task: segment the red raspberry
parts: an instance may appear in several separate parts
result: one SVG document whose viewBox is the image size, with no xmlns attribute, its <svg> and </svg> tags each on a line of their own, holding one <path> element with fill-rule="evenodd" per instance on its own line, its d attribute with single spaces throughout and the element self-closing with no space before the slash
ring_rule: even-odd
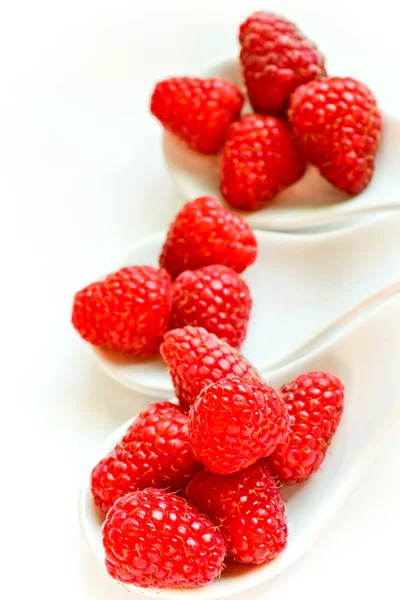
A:
<svg viewBox="0 0 400 600">
<path fill-rule="evenodd" d="M 164 588 L 179 587 L 196 587 L 210 582 L 221 573 L 226 549 L 226 543 L 222 535 L 210 521 L 199 514 L 198 510 L 181 498 L 157 489 L 148 489 L 131 493 L 118 500 L 109 511 L 102 529 L 106 568 L 112 577 L 126 584 L 131 584 L 145 588 L 150 587 Z"/>
<path fill-rule="evenodd" d="M 200 326 L 213 333 L 234 347 L 239 347 L 245 338 L 252 304 L 249 288 L 240 276 L 230 268 L 222 265 L 211 265 L 194 271 L 187 271 L 180 274 L 176 280 L 174 286 L 172 307 L 171 328 L 177 328 L 187 325 Z"/>
<path fill-rule="evenodd" d="M 261 460 L 242 471 L 229 475 L 216 475 L 202 470 L 190 481 L 186 489 L 186 498 L 217 525 L 227 541 L 227 551 L 237 562 L 258 564 L 273 560 L 286 546 L 287 536 L 287 526 L 285 520 L 284 507 L 280 492 L 275 481 L 268 471 L 265 460 Z"/>
<path fill-rule="evenodd" d="M 211 472 L 218 474 L 230 474 L 245 468 L 252 464 L 262 457 L 270 455 L 280 443 L 286 440 L 289 429 L 289 417 L 285 403 L 276 391 L 259 380 L 248 377 L 242 378 L 234 376 L 222 379 L 203 389 L 190 410 L 189 440 L 195 457 Z"/>
<path fill-rule="evenodd" d="M 161 354 L 168 365 L 170 374 L 174 385 L 176 395 L 183 410 L 187 411 L 196 399 L 201 390 L 205 387 L 229 375 L 234 375 L 241 377 L 248 375 L 255 378 L 259 377 L 257 372 L 238 351 L 212 333 L 207 332 L 204 328 L 187 326 L 183 328 L 170 331 L 165 335 L 163 343 L 160 348 Z"/>
<path fill-rule="evenodd" d="M 219 152 L 226 138 L 227 131 L 232 121 L 238 117 L 243 106 L 244 98 L 240 91 L 233 83 L 219 79 L 203 79 L 183 77 L 184 78 L 171 78 L 157 84 L 151 99 L 151 112 L 162 124 L 164 128 L 176 135 L 186 142 L 192 149 L 205 154 L 213 154 Z"/>
<path fill-rule="evenodd" d="M 257 254 L 257 242 L 251 229 L 240 217 L 229 212 L 214 198 L 209 196 L 203 196 L 185 204 L 170 227 L 160 257 L 160 266 L 165 268 L 174 280 L 183 271 L 196 269 L 213 264 L 223 264 L 240 273 L 255 261 Z"/>
<path fill-rule="evenodd" d="M 73 326 L 85 340 L 96 346 L 140 356 L 155 354 L 158 350 L 164 334 L 168 329 L 171 307 L 171 278 L 165 270 L 146 266 L 135 266 L 122 269 L 108 276 L 104 280 L 91 284 L 75 294 L 72 315 Z"/>
<path fill-rule="evenodd" d="M 319 468 L 325 456 L 327 449 L 338 426 L 343 410 L 344 388 L 340 380 L 333 375 L 321 372 L 312 372 L 301 376 L 281 388 L 281 393 L 287 405 L 290 418 L 290 433 L 285 443 L 279 445 L 269 459 L 269 466 L 273 474 L 277 476 L 281 482 L 289 484 L 298 483 L 307 479 Z"/>
<path fill-rule="evenodd" d="M 262 116 L 251 114 L 243 117 L 232 125 L 224 149 L 220 169 L 220 189 L 223 196 L 230 205 L 238 209 L 247 210 L 255 210 L 273 198 L 282 190 L 295 182 L 303 175 L 305 168 L 305 163 L 294 144 L 292 135 L 286 123 L 272 116 Z"/>
<path fill-rule="evenodd" d="M 249 97 L 255 112 L 273 114 L 279 114 L 285 110 L 287 101 L 291 93 L 300 85 L 309 81 L 325 75 L 324 59 L 315 45 L 304 36 L 294 24 L 271 13 L 257 12 L 251 16 L 240 26 L 239 37 L 241 48 L 240 57 Z"/>
<path fill-rule="evenodd" d="M 161 402 L 150 406 L 143 411 L 129 429 L 124 437 L 111 454 L 99 462 L 92 472 L 91 479 L 91 488 L 95 503 L 106 513 L 116 500 L 127 493 L 151 486 L 159 487 L 172 491 L 180 491 L 200 468 L 194 457 L 188 442 L 188 418 L 177 406 L 167 402 Z"/>
<path fill-rule="evenodd" d="M 292 129 L 307 160 L 317 166 L 323 176 L 340 189 L 350 194 L 357 194 L 364 190 L 372 179 L 376 155 L 379 145 L 382 128 L 382 118 L 375 99 L 369 89 L 362 84 L 350 78 L 335 77 L 312 82 L 298 88 L 291 97 L 288 114 Z"/>
<path fill-rule="evenodd" d="M 168 400 L 151 404 L 141 411 L 129 427 L 118 446 L 140 439 L 146 439 L 155 435 L 156 430 L 158 435 L 163 431 L 164 433 L 168 431 L 172 434 L 171 440 L 173 440 L 173 432 L 178 425 L 180 432 L 187 432 L 188 426 L 187 415 L 183 414 L 179 407 Z M 160 438 L 161 444 L 165 441 Z"/>
</svg>

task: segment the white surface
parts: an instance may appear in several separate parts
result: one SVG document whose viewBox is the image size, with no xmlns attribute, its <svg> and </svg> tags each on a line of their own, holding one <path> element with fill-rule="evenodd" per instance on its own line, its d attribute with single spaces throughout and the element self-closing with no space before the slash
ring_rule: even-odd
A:
<svg viewBox="0 0 400 600">
<path fill-rule="evenodd" d="M 400 419 L 400 380 L 396 369 L 392 369 L 392 357 L 400 355 L 400 296 L 397 294 L 360 321 L 350 325 L 334 340 L 319 347 L 311 355 L 275 372 L 268 377 L 268 382 L 274 387 L 279 387 L 301 374 L 314 370 L 320 370 L 335 373 L 345 384 L 345 407 L 340 425 L 320 470 L 302 485 L 283 486 L 282 491 L 286 506 L 286 513 L 289 533 L 287 547 L 274 561 L 260 566 L 227 568 L 220 579 L 216 580 L 210 585 L 190 590 L 143 590 L 144 595 L 167 600 L 228 598 L 237 593 L 248 590 L 267 581 L 283 571 L 301 556 L 315 541 L 322 532 L 328 519 L 334 515 L 372 459 L 383 439 Z M 94 504 L 90 489 L 90 468 L 81 487 L 79 510 L 81 525 L 87 540 L 100 563 L 104 563 L 101 529 L 102 520 Z M 98 453 L 96 461 L 100 460 L 109 453 L 122 438 L 131 422 L 129 421 L 115 431 L 104 443 Z M 376 347 L 380 350 L 380 363 L 376 362 Z"/>
<path fill-rule="evenodd" d="M 282 192 L 271 202 L 263 208 L 255 212 L 236 211 L 253 227 L 270 230 L 293 230 L 326 225 L 333 223 L 338 227 L 352 217 L 384 211 L 400 209 L 400 179 L 398 175 L 398 166 L 400 159 L 400 121 L 390 114 L 384 114 L 382 141 L 377 155 L 375 172 L 372 181 L 365 191 L 353 198 L 338 190 L 320 175 L 316 167 L 308 166 L 306 173 L 300 180 Z M 206 156 L 189 149 L 180 139 L 165 131 L 163 137 L 163 146 L 166 162 L 172 178 L 186 200 L 207 194 L 218 198 L 229 208 L 223 200 L 219 190 L 219 171 L 220 155 Z M 239 60 L 236 55 L 228 59 L 221 60 L 211 65 L 200 74 L 205 77 L 219 77 L 235 83 L 240 89 L 244 89 Z M 244 112 L 252 112 L 250 105 L 246 102 Z"/>
<path fill-rule="evenodd" d="M 253 303 L 247 335 L 240 351 L 260 372 L 264 372 L 267 364 L 282 357 L 292 350 L 306 343 L 356 306 L 383 289 L 400 282 L 400 214 L 391 217 L 385 216 L 368 223 L 334 232 L 311 235 L 285 235 L 257 230 L 258 255 L 254 264 L 242 274 L 250 289 Z M 145 394 L 168 400 L 175 392 L 165 363 L 160 356 L 140 360 L 95 348 L 95 356 L 105 372 L 123 385 Z M 128 265 L 141 264 L 158 266 L 158 260 L 166 232 L 143 237 L 112 265 L 113 271 Z"/>
<path fill-rule="evenodd" d="M 145 405 L 147 400 L 112 383 L 93 363 L 91 354 L 69 325 L 72 294 L 139 237 L 165 228 L 178 203 L 162 158 L 160 126 L 147 114 L 147 104 L 153 82 L 172 74 L 197 72 L 217 58 L 235 53 L 237 23 L 263 2 L 250 0 L 184 0 L 114 0 L 16 0 L 1 4 L 0 47 L 2 54 L 0 108 L 0 169 L 2 285 L 1 306 L 2 390 L 2 480 L 1 509 L 2 571 L 0 597 L 9 600 L 125 600 L 137 597 L 111 582 L 94 559 L 80 532 L 76 511 L 78 487 L 85 468 L 105 436 Z M 400 428 L 396 429 L 314 548 L 282 575 L 248 594 L 237 596 L 242 600 L 310 600 L 391 596 L 397 588 L 400 490 L 398 467 L 400 460 Z M 354 75 L 370 84 L 388 110 L 394 113 L 400 107 L 398 8 L 391 0 L 368 1 L 270 0 L 264 5 L 294 17 L 311 36 L 320 40 L 332 73 Z M 364 262 L 352 280 L 356 282 L 367 275 Z"/>
</svg>

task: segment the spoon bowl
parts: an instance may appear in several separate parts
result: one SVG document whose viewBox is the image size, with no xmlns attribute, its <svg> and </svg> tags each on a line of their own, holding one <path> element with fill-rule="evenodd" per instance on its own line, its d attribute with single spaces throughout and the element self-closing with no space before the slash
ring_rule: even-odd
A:
<svg viewBox="0 0 400 600">
<path fill-rule="evenodd" d="M 345 385 L 345 410 L 339 427 L 320 470 L 307 481 L 299 485 L 283 487 L 289 533 L 288 544 L 283 553 L 270 563 L 256 566 L 235 565 L 227 568 L 221 578 L 204 587 L 191 589 L 157 590 L 153 589 L 139 590 L 145 595 L 159 599 L 171 600 L 187 598 L 210 600 L 230 597 L 265 582 L 281 572 L 301 556 L 314 542 L 331 516 L 336 512 L 369 463 L 385 435 L 400 419 L 400 380 L 397 374 L 397 361 L 400 351 L 400 295 L 393 295 L 390 299 L 366 314 L 365 318 L 348 325 L 338 337 L 315 349 L 311 353 L 272 373 L 267 378 L 267 382 L 274 387 L 279 387 L 302 373 L 314 370 L 328 371 L 340 377 Z M 99 561 L 104 565 L 104 555 L 101 538 L 102 516 L 95 506 L 90 493 L 90 468 L 80 490 L 79 505 L 80 522 L 85 537 Z M 111 450 L 121 438 L 129 425 L 131 420 L 113 433 L 106 441 L 94 459 L 91 467 Z M 380 359 L 376 361 L 377 351 Z"/>
<path fill-rule="evenodd" d="M 333 232 L 310 235 L 293 235 L 262 231 L 255 232 L 259 249 L 257 261 L 242 274 L 249 287 L 254 301 L 247 336 L 241 348 L 242 353 L 260 372 L 264 372 L 270 363 L 278 360 L 296 348 L 306 343 L 346 314 L 349 308 L 356 306 L 380 290 L 397 283 L 400 278 L 400 214 L 390 219 L 386 216 L 358 227 Z M 167 368 L 160 356 L 149 359 L 136 359 L 95 348 L 94 353 L 101 368 L 111 377 L 125 386 L 150 396 L 164 399 L 173 396 L 174 392 Z M 115 269 L 134 264 L 148 264 L 157 267 L 159 254 L 166 233 L 160 233 L 145 238 L 136 243 L 124 257 L 114 265 Z"/>
<path fill-rule="evenodd" d="M 309 166 L 303 178 L 279 194 L 272 203 L 255 212 L 234 211 L 241 215 L 254 228 L 284 231 L 325 226 L 333 223 L 337 225 L 358 217 L 400 209 L 400 181 L 397 171 L 399 159 L 400 135 L 400 120 L 392 115 L 384 113 L 384 130 L 382 142 L 377 157 L 375 173 L 371 183 L 366 190 L 356 197 L 351 197 L 336 188 L 321 176 L 317 168 Z M 168 132 L 163 133 L 163 148 L 165 160 L 171 177 L 182 194 L 184 201 L 206 194 L 217 197 L 225 204 L 219 191 L 218 172 L 220 156 L 206 156 L 191 150 L 180 140 Z M 235 57 L 219 61 L 200 74 L 201 77 L 219 77 L 233 82 L 245 91 L 238 59 Z M 251 112 L 251 106 L 246 102 L 243 113 Z"/>
</svg>

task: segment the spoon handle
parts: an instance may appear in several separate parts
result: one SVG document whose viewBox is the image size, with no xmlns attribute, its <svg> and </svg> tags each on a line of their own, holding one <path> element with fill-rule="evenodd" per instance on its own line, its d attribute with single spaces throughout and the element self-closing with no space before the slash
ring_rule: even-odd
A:
<svg viewBox="0 0 400 600">
<path fill-rule="evenodd" d="M 262 222 L 258 219 L 253 221 L 251 217 L 247 218 L 248 223 L 255 228 L 284 233 L 297 231 L 298 232 L 311 230 L 315 228 L 319 228 L 328 227 L 337 223 L 344 223 L 350 220 L 359 217 L 366 217 L 379 216 L 400 210 L 400 202 L 395 201 L 384 204 L 380 204 L 352 206 L 337 211 L 327 210 L 323 207 L 307 210 L 291 218 L 288 211 L 279 211 L 279 217 L 275 214 L 272 221 L 266 216 Z"/>
<path fill-rule="evenodd" d="M 400 280 L 399 282 L 376 293 L 360 303 L 347 312 L 321 332 L 293 351 L 276 360 L 272 361 L 258 370 L 263 377 L 269 376 L 272 372 L 287 366 L 296 361 L 305 357 L 334 338 L 347 327 L 363 317 L 378 306 L 384 303 L 396 295 L 400 293 Z"/>
<path fill-rule="evenodd" d="M 384 204 L 366 205 L 360 205 L 356 207 L 352 207 L 345 211 L 326 215 L 323 218 L 324 224 L 347 220 L 347 219 L 359 216 L 377 216 L 389 212 L 394 212 L 400 210 L 400 202 L 389 203 Z M 318 220 L 318 215 L 316 217 Z"/>
</svg>

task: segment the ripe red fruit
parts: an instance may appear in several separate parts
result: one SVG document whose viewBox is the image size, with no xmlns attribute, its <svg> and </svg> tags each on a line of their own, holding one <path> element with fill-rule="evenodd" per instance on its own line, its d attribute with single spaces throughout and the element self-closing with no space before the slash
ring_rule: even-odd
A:
<svg viewBox="0 0 400 600">
<path fill-rule="evenodd" d="M 178 328 L 187 325 L 199 326 L 216 335 L 234 347 L 239 347 L 245 338 L 252 304 L 249 288 L 242 278 L 230 268 L 222 265 L 212 265 L 193 271 L 186 271 L 180 274 L 174 283 L 171 322 L 171 328 Z"/>
<path fill-rule="evenodd" d="M 176 135 L 186 142 L 192 149 L 205 154 L 213 154 L 218 152 L 224 143 L 229 126 L 233 120 L 239 116 L 244 100 L 243 95 L 233 83 L 220 79 L 203 79 L 185 77 L 181 78 L 170 78 L 157 84 L 151 99 L 151 112 L 162 124 L 164 128 Z"/>
<path fill-rule="evenodd" d="M 91 479 L 91 488 L 95 503 L 106 513 L 116 500 L 127 493 L 153 486 L 176 492 L 184 488 L 188 481 L 196 474 L 200 467 L 193 455 L 188 440 L 188 417 L 175 405 L 168 402 L 162 402 L 151 405 L 145 409 L 131 426 L 124 437 L 111 454 L 99 462 L 92 472 Z"/>
<path fill-rule="evenodd" d="M 248 375 L 255 378 L 259 377 L 258 373 L 238 351 L 212 333 L 207 332 L 204 328 L 187 326 L 186 327 L 169 331 L 164 337 L 164 341 L 160 348 L 161 354 L 168 365 L 170 374 L 174 385 L 176 395 L 183 410 L 187 411 L 196 399 L 201 390 L 205 387 L 229 375 L 234 375 L 241 377 Z"/>
<path fill-rule="evenodd" d="M 186 270 L 192 270 L 212 264 L 220 264 L 228 266 L 240 273 L 255 261 L 257 254 L 257 242 L 251 229 L 240 217 L 229 212 L 214 198 L 209 196 L 204 196 L 185 204 L 170 227 L 160 257 L 160 266 L 165 268 L 174 280 L 182 272 Z"/>
<path fill-rule="evenodd" d="M 382 119 L 375 98 L 367 87 L 354 79 L 334 77 L 312 82 L 298 88 L 291 97 L 288 113 L 293 132 L 307 160 L 318 167 L 322 175 L 338 188 L 350 194 L 357 194 L 364 190 L 372 179 L 376 155 L 381 137 Z"/>
<path fill-rule="evenodd" d="M 220 189 L 223 196 L 230 205 L 238 209 L 247 210 L 255 210 L 273 198 L 282 190 L 295 182 L 303 175 L 305 168 L 305 163 L 294 143 L 292 134 L 285 122 L 272 116 L 263 116 L 251 114 L 244 116 L 231 126 L 223 153 L 220 168 Z"/>
<path fill-rule="evenodd" d="M 168 329 L 171 307 L 171 280 L 169 274 L 163 269 L 158 269 L 148 266 L 135 266 L 121 269 L 102 280 L 92 284 L 76 293 L 73 306 L 72 321 L 74 327 L 84 339 L 93 345 L 138 356 L 154 355 L 158 350 L 164 334 Z"/>
<path fill-rule="evenodd" d="M 255 112 L 273 114 L 279 114 L 284 111 L 290 94 L 300 85 L 314 79 L 319 78 L 325 75 L 324 59 L 315 45 L 303 35 L 295 25 L 287 20 L 270 13 L 262 12 L 257 12 L 251 16 L 240 26 L 239 39 L 241 47 L 240 58 L 249 97 Z"/>
<path fill-rule="evenodd" d="M 230 474 L 245 468 L 262 458 L 270 455 L 281 442 L 285 441 L 289 430 L 289 417 L 285 403 L 276 391 L 259 380 L 249 378 L 227 377 L 203 389 L 189 411 L 189 439 L 194 455 L 210 472 L 218 474 Z"/>
<path fill-rule="evenodd" d="M 261 460 L 246 469 L 230 475 L 218 475 L 202 470 L 190 481 L 186 489 L 186 498 L 217 525 L 227 542 L 227 551 L 237 562 L 259 564 L 274 559 L 285 548 L 287 539 L 287 528 L 281 495 L 274 479 L 270 474 L 265 460 Z"/>
<path fill-rule="evenodd" d="M 156 434 L 159 436 L 160 446 L 166 442 L 170 442 L 175 447 L 174 437 L 179 429 L 179 435 L 184 437 L 188 429 L 188 421 L 187 417 L 176 404 L 168 401 L 161 401 L 149 405 L 139 413 L 127 430 L 121 441 L 118 445 L 122 445 L 140 439 L 146 439 L 152 437 Z M 165 438 L 165 433 L 170 439 Z"/>
<path fill-rule="evenodd" d="M 300 376 L 289 384 L 283 386 L 280 391 L 289 411 L 290 421 L 290 432 L 286 441 L 277 447 L 269 459 L 269 466 L 272 472 L 283 483 L 290 484 L 302 482 L 310 477 L 314 472 L 318 470 L 325 456 L 327 449 L 338 426 L 343 411 L 344 389 L 342 382 L 336 376 L 321 372 L 312 372 Z"/>
<path fill-rule="evenodd" d="M 226 543 L 221 534 L 209 520 L 199 514 L 198 510 L 181 498 L 157 489 L 148 489 L 131 493 L 117 501 L 110 510 L 104 523 L 102 531 L 106 558 L 105 562 L 107 570 L 112 577 L 126 584 L 131 584 L 145 588 L 150 587 L 166 588 L 177 587 L 196 587 L 210 582 L 222 572 Z"/>
</svg>

